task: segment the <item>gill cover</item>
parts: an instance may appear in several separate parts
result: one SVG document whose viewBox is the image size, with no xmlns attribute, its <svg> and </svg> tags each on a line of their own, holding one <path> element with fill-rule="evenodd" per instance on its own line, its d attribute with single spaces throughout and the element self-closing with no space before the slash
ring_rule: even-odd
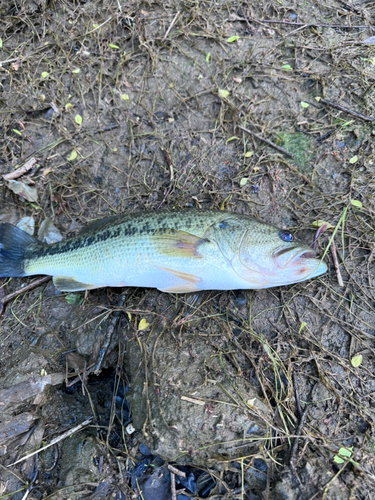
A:
<svg viewBox="0 0 375 500">
<path fill-rule="evenodd" d="M 213 225 L 214 238 L 221 252 L 232 268 L 235 273 L 242 279 L 249 283 L 249 288 L 255 288 L 263 284 L 265 277 L 262 273 L 254 269 L 255 263 L 251 261 L 246 243 L 248 240 L 248 232 L 252 230 L 246 227 L 243 220 L 232 217 L 228 217 Z"/>
</svg>

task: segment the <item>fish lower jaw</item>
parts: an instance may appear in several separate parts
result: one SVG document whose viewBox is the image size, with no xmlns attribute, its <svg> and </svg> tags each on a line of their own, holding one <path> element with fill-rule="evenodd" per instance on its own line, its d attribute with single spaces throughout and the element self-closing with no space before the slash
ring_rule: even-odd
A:
<svg viewBox="0 0 375 500">
<path fill-rule="evenodd" d="M 295 280 L 292 282 L 298 282 L 303 281 L 317 277 L 323 274 L 327 271 L 327 265 L 323 262 L 314 259 L 314 262 L 308 261 L 294 264 L 299 266 L 298 270 L 295 270 L 294 274 Z"/>
</svg>

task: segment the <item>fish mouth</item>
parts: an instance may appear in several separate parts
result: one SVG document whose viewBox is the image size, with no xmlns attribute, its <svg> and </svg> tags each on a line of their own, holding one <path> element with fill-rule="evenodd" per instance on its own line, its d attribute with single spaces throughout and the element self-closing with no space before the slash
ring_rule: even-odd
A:
<svg viewBox="0 0 375 500">
<path fill-rule="evenodd" d="M 327 266 L 323 261 L 319 259 L 315 250 L 307 246 L 300 246 L 298 247 L 277 250 L 274 256 L 274 261 L 288 281 L 288 283 L 295 283 L 316 277 L 324 274 L 327 270 Z"/>
<path fill-rule="evenodd" d="M 295 266 L 304 264 L 308 260 L 317 260 L 317 254 L 314 249 L 306 246 L 301 247 L 303 248 L 284 248 L 277 250 L 274 254 L 274 259 L 277 264 L 279 268 L 286 268 L 290 266 Z"/>
<path fill-rule="evenodd" d="M 307 250 L 305 249 L 300 251 L 297 255 L 293 257 L 290 263 L 291 265 L 295 265 L 300 264 L 303 260 L 310 259 L 317 259 L 317 254 L 312 248 Z"/>
</svg>

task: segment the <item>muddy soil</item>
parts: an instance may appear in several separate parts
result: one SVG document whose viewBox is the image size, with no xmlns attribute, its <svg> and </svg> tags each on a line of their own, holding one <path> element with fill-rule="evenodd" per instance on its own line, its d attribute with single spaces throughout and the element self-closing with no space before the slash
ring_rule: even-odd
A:
<svg viewBox="0 0 375 500">
<path fill-rule="evenodd" d="M 374 150 L 375 128 L 375 7 L 373 2 L 316 1 L 308 2 L 160 2 L 19 0 L 0 3 L 0 175 L 10 174 L 29 162 L 30 168 L 10 181 L 1 177 L 0 218 L 15 223 L 28 215 L 38 229 L 48 216 L 66 239 L 92 220 L 126 211 L 189 208 L 223 209 L 250 214 L 287 229 L 311 245 L 318 225 L 327 227 L 317 241 L 330 270 L 316 280 L 270 290 L 171 295 L 148 289 L 103 289 L 71 294 L 59 293 L 49 281 L 22 293 L 35 278 L 1 279 L 0 298 L 4 305 L 0 322 L 0 498 L 26 499 L 135 498 L 159 500 L 208 497 L 218 499 L 371 498 L 375 485 L 374 427 L 375 283 L 375 159 Z M 185 478 L 172 470 L 170 465 L 184 472 Z"/>
</svg>

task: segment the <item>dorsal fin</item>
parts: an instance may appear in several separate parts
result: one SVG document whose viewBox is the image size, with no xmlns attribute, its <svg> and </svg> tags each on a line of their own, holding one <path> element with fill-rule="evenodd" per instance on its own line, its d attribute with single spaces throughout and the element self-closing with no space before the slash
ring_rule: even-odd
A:
<svg viewBox="0 0 375 500">
<path fill-rule="evenodd" d="M 86 225 L 83 229 L 80 230 L 78 234 L 85 234 L 102 228 L 120 216 L 116 215 L 112 216 L 102 219 L 95 220 Z"/>
</svg>

